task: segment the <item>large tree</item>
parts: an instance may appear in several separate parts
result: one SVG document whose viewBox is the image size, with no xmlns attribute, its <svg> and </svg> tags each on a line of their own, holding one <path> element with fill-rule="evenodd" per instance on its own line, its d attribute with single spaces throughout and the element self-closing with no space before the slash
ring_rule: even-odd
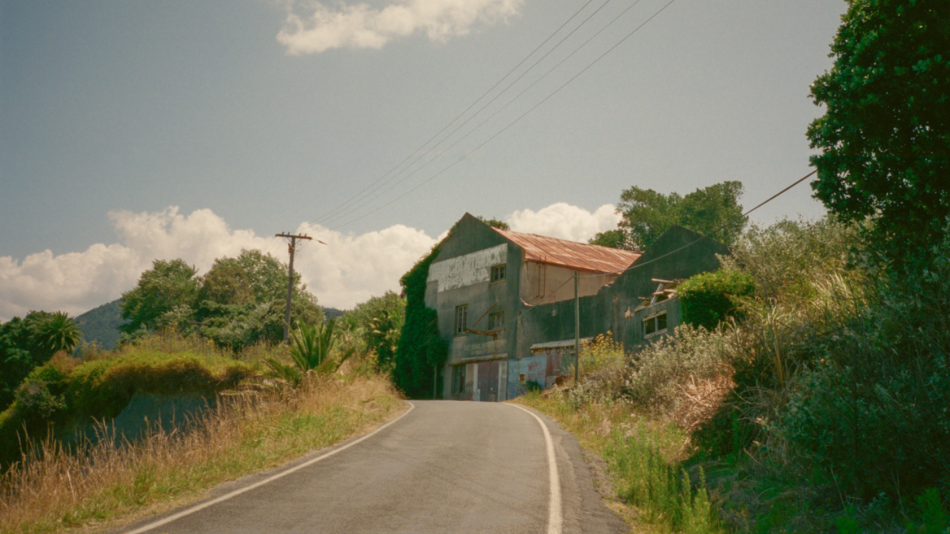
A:
<svg viewBox="0 0 950 534">
<path fill-rule="evenodd" d="M 810 159 L 819 172 L 812 186 L 816 196 L 841 220 L 875 219 L 875 242 L 882 245 L 894 259 L 912 248 L 927 249 L 945 225 L 950 209 L 950 3 L 946 0 L 849 0 L 849 7 L 831 47 L 832 69 L 818 77 L 810 90 L 816 105 L 825 106 L 825 115 L 813 121 L 806 132 L 812 147 L 822 151 Z"/>
<path fill-rule="evenodd" d="M 122 318 L 129 321 L 120 327 L 122 331 L 130 334 L 142 329 L 155 330 L 160 328 L 163 315 L 185 306 L 191 306 L 194 302 L 200 286 L 200 281 L 196 276 L 197 270 L 180 259 L 170 261 L 158 260 L 153 261 L 153 268 L 144 272 L 135 288 L 122 294 Z"/>
<path fill-rule="evenodd" d="M 728 245 L 733 244 L 748 220 L 742 216 L 742 206 L 738 203 L 744 189 L 740 181 L 725 181 L 682 196 L 675 192 L 666 195 L 652 190 L 633 186 L 623 191 L 616 210 L 623 216 L 617 229 L 597 234 L 589 243 L 610 247 L 637 250 L 642 250 L 650 246 L 664 232 L 674 225 L 680 225 Z"/>
<path fill-rule="evenodd" d="M 79 342 L 80 336 L 75 320 L 63 312 L 53 313 L 41 311 L 32 311 L 22 318 L 16 317 L 0 326 L 0 411 L 4 410 L 13 400 L 15 392 L 22 381 L 35 367 L 46 363 L 54 353 L 60 350 L 72 351 Z"/>
</svg>

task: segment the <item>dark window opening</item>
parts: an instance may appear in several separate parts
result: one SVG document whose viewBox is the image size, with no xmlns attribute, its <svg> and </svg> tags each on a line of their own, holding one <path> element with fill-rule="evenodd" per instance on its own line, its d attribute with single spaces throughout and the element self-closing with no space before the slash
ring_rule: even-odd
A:
<svg viewBox="0 0 950 534">
<path fill-rule="evenodd" d="M 455 334 L 460 335 L 467 333 L 467 311 L 468 305 L 456 306 L 456 311 Z"/>
<path fill-rule="evenodd" d="M 504 329 L 504 311 L 489 314 L 488 321 L 488 330 Z"/>
<path fill-rule="evenodd" d="M 506 279 L 506 264 L 499 264 L 501 265 L 491 266 L 491 283 L 503 281 Z"/>
<path fill-rule="evenodd" d="M 667 313 L 664 311 L 643 320 L 644 333 L 644 337 L 650 337 L 654 335 L 666 333 L 667 329 Z"/>
</svg>

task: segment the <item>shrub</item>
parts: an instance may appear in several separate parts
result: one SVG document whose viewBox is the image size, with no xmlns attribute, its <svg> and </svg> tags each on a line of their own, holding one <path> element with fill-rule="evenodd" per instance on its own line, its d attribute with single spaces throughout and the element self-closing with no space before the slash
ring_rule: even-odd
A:
<svg viewBox="0 0 950 534">
<path fill-rule="evenodd" d="M 754 291 L 754 282 L 751 276 L 734 270 L 723 269 L 718 271 L 693 276 L 678 287 L 684 322 L 711 330 L 728 317 L 735 316 L 739 307 L 739 298 L 752 295 Z"/>
</svg>

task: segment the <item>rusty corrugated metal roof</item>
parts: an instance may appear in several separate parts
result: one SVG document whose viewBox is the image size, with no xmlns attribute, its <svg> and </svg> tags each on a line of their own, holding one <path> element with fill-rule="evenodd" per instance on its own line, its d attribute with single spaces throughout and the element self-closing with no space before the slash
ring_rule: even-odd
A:
<svg viewBox="0 0 950 534">
<path fill-rule="evenodd" d="M 623 250 L 560 239 L 493 228 L 497 232 L 520 247 L 525 250 L 525 261 L 531 261 L 598 273 L 620 272 L 628 267 L 641 256 L 641 252 Z"/>
</svg>

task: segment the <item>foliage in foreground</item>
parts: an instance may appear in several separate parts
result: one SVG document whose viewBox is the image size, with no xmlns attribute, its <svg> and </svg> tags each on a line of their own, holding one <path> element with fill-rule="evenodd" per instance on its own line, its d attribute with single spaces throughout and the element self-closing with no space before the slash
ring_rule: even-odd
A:
<svg viewBox="0 0 950 534">
<path fill-rule="evenodd" d="M 71 439 L 70 433 L 92 424 L 94 420 L 110 419 L 116 417 L 136 393 L 192 393 L 209 397 L 222 390 L 232 388 L 258 373 L 257 366 L 209 352 L 188 350 L 171 353 L 144 346 L 132 346 L 120 354 L 107 358 L 81 361 L 61 353 L 45 364 L 34 369 L 18 387 L 14 403 L 0 415 L 0 465 L 6 466 L 21 457 L 21 443 L 45 439 L 52 425 L 58 439 Z"/>
<path fill-rule="evenodd" d="M 320 376 L 309 378 L 301 388 L 264 394 L 223 397 L 214 410 L 203 413 L 190 432 L 167 433 L 158 427 L 146 438 L 131 445 L 116 447 L 114 439 L 101 439 L 96 443 L 86 442 L 76 451 L 67 451 L 54 441 L 47 441 L 12 469 L 0 476 L 0 532 L 56 532 L 70 528 L 102 525 L 153 509 L 173 500 L 179 502 L 201 498 L 206 490 L 225 481 L 282 464 L 309 451 L 327 447 L 391 416 L 402 404 L 387 378 L 349 375 L 345 378 Z"/>
<path fill-rule="evenodd" d="M 722 527 L 734 532 L 944 532 L 948 527 L 946 510 L 950 489 L 950 426 L 947 415 L 950 404 L 950 307 L 950 232 L 932 252 L 934 260 L 909 277 L 852 265 L 854 229 L 830 222 L 785 223 L 749 232 L 723 262 L 753 278 L 756 298 L 740 299 L 741 319 L 728 321 L 711 330 L 687 326 L 611 364 L 596 367 L 570 390 L 549 395 L 555 416 L 592 421 L 589 431 L 599 433 L 598 444 L 622 481 L 619 490 L 661 531 L 689 531 L 687 523 L 675 523 L 674 491 L 684 467 L 691 474 L 691 486 L 704 489 Z M 655 445 L 671 423 L 680 434 L 679 447 L 671 452 Z M 634 481 L 627 479 L 622 472 L 637 473 Z"/>
</svg>

